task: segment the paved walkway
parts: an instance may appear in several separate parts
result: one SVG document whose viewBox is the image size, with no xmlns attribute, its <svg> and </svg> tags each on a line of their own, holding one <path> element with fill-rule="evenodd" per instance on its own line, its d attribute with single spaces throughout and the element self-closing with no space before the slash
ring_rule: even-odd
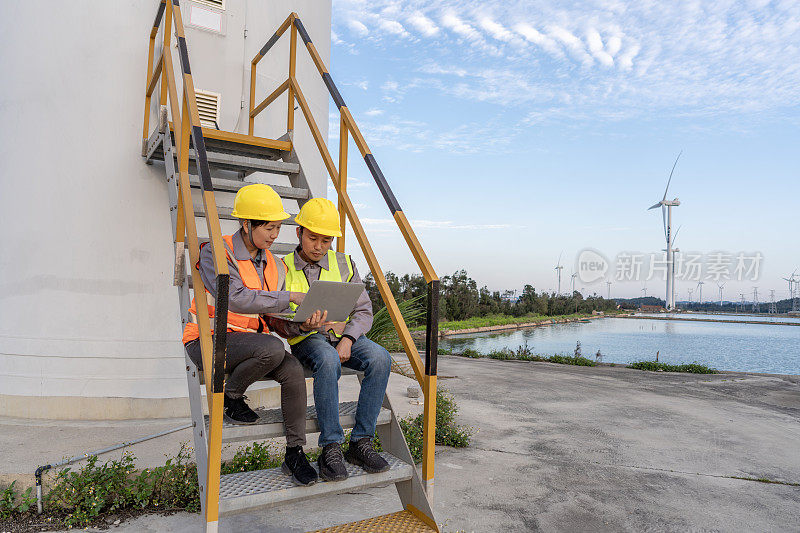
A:
<svg viewBox="0 0 800 533">
<path fill-rule="evenodd" d="M 437 452 L 436 512 L 446 531 L 477 531 L 800 531 L 800 487 L 734 479 L 738 477 L 766 478 L 785 483 L 800 483 L 800 377 L 747 374 L 698 375 L 644 372 L 616 367 L 587 368 L 538 363 L 440 357 L 440 384 L 454 393 L 461 407 L 460 422 L 478 428 L 472 447 L 462 450 L 443 448 Z M 390 487 L 303 502 L 273 510 L 222 518 L 219 530 L 242 532 L 300 532 L 400 509 L 394 488 Z M 125 523 L 110 531 L 131 532 L 195 532 L 202 522 L 199 516 L 182 513 L 168 517 L 149 516 Z"/>
</svg>

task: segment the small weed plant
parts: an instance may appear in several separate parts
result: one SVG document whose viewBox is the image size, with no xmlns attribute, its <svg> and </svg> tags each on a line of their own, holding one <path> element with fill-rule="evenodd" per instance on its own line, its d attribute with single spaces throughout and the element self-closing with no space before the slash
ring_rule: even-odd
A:
<svg viewBox="0 0 800 533">
<path fill-rule="evenodd" d="M 15 515 L 20 514 L 27 513 L 36 502 L 36 498 L 31 495 L 32 491 L 32 487 L 27 488 L 22 494 L 18 493 L 15 487 L 17 481 L 13 481 L 10 485 L 4 489 L 0 495 L 0 519 L 7 519 L 11 518 Z"/>
<path fill-rule="evenodd" d="M 460 448 L 469 446 L 473 428 L 457 425 L 455 419 L 458 412 L 458 407 L 453 396 L 445 389 L 437 389 L 436 429 L 435 444 Z M 413 458 L 416 463 L 420 463 L 422 459 L 424 414 L 411 416 L 400 420 L 400 425 L 404 434 Z"/>
</svg>

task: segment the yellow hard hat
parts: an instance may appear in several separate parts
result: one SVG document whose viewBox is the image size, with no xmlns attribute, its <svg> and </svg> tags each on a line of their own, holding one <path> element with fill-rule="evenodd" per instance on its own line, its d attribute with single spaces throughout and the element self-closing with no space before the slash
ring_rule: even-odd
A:
<svg viewBox="0 0 800 533">
<path fill-rule="evenodd" d="M 273 221 L 279 221 L 284 220 L 290 217 L 284 210 L 280 196 L 269 186 L 265 184 L 251 184 L 243 187 L 238 191 L 234 200 L 232 216 L 242 219 Z"/>
<path fill-rule="evenodd" d="M 304 204 L 299 213 L 295 218 L 295 222 L 299 225 L 313 232 L 328 236 L 341 237 L 339 214 L 333 202 L 324 198 L 313 198 Z"/>
</svg>

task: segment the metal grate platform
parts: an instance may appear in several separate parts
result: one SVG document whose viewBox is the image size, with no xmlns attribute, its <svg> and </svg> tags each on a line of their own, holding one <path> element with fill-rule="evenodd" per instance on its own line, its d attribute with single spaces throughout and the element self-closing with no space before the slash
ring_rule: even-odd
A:
<svg viewBox="0 0 800 533">
<path fill-rule="evenodd" d="M 390 469 L 384 473 L 370 474 L 361 468 L 346 462 L 345 465 L 350 476 L 346 480 L 335 482 L 321 481 L 309 487 L 301 487 L 294 484 L 289 476 L 285 475 L 280 468 L 222 475 L 220 487 L 220 513 L 229 513 L 252 508 L 269 506 L 274 504 L 328 494 L 344 492 L 382 485 L 386 485 L 411 479 L 413 472 L 413 466 L 386 452 L 382 452 L 381 456 L 390 464 Z M 317 469 L 316 463 L 311 464 Z"/>
<path fill-rule="evenodd" d="M 255 424 L 249 425 L 237 424 L 226 416 L 223 417 L 223 442 L 236 442 L 279 437 L 284 435 L 283 420 L 281 408 L 269 409 L 258 408 L 254 410 L 259 416 L 259 420 Z M 353 401 L 339 403 L 339 411 L 340 423 L 345 430 L 354 427 L 357 402 Z M 306 433 L 319 433 L 315 406 L 307 406 L 306 419 Z M 388 424 L 391 420 L 391 411 L 382 407 L 378 417 L 377 425 Z M 208 415 L 204 416 L 206 428 L 208 428 Z"/>
<path fill-rule="evenodd" d="M 400 511 L 400 512 L 384 515 L 355 522 L 331 527 L 314 531 L 313 533 L 422 533 L 435 532 L 436 530 L 432 528 L 415 515 L 408 511 Z"/>
</svg>

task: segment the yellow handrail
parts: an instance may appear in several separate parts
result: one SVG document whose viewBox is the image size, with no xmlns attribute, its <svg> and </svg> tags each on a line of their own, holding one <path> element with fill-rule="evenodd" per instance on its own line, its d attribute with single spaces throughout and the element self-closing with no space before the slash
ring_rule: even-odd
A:
<svg viewBox="0 0 800 533">
<path fill-rule="evenodd" d="M 337 251 L 344 251 L 345 217 L 349 220 L 405 351 L 424 394 L 423 457 L 423 474 L 428 492 L 432 492 L 434 469 L 435 427 L 437 372 L 439 279 L 385 178 L 327 69 L 297 14 L 292 12 L 251 61 L 250 105 L 249 110 L 249 134 L 253 135 L 255 117 L 288 89 L 288 104 L 287 129 L 290 133 L 294 127 L 293 113 L 295 101 L 299 104 L 338 196 L 342 237 L 337 240 Z M 348 153 L 346 148 L 351 135 L 389 208 L 428 285 L 428 302 L 426 332 L 426 356 L 424 367 L 416 347 L 350 199 L 346 187 Z M 296 34 L 301 37 L 312 60 L 340 112 L 339 163 L 338 170 L 296 79 Z M 289 69 L 288 80 L 279 86 L 259 104 L 255 106 L 255 78 L 258 63 L 291 25 Z"/>
<path fill-rule="evenodd" d="M 168 100 L 174 124 L 175 146 L 178 158 L 178 220 L 175 238 L 176 245 L 183 247 L 184 239 L 188 240 L 190 264 L 195 266 L 199 259 L 199 245 L 188 171 L 190 143 L 194 147 L 205 213 L 214 261 L 216 280 L 215 320 L 213 335 L 205 297 L 195 298 L 197 309 L 197 319 L 210 418 L 207 434 L 208 454 L 208 466 L 203 497 L 207 530 L 215 530 L 218 521 L 223 411 L 229 272 L 208 164 L 202 127 L 200 123 L 180 9 L 179 0 L 161 0 L 153 26 L 150 33 L 143 133 L 143 145 L 145 150 L 149 131 L 149 118 L 152 94 L 161 74 L 160 104 L 165 105 Z M 181 64 L 183 95 L 179 98 L 171 53 L 172 21 Z M 163 49 L 153 70 L 153 59 L 156 38 L 163 18 L 164 22 Z M 195 294 L 205 294 L 205 286 L 198 270 L 191 268 Z M 163 134 L 170 135 L 168 127 Z"/>
</svg>

